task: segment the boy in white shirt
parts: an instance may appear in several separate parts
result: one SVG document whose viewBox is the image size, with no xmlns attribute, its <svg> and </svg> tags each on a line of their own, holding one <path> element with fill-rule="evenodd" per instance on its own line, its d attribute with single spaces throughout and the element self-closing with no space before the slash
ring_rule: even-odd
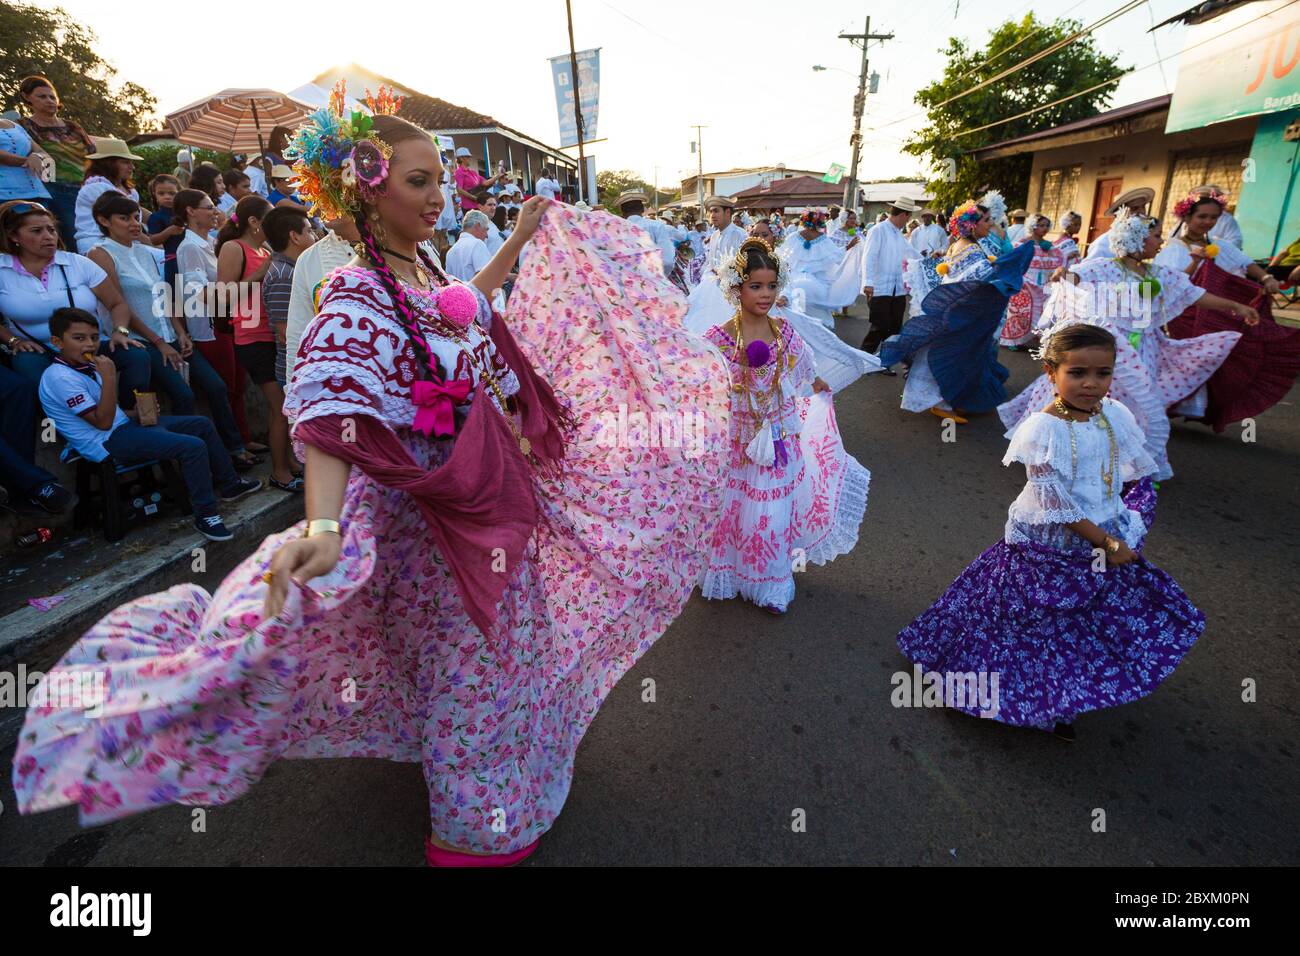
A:
<svg viewBox="0 0 1300 956">
<path fill-rule="evenodd" d="M 122 463 L 160 458 L 177 460 L 194 510 L 196 529 L 210 540 L 222 541 L 234 538 L 217 513 L 216 479 L 222 501 L 232 502 L 262 489 L 261 481 L 239 478 L 211 420 L 200 416 L 159 416 L 157 425 L 143 426 L 130 418 L 117 405 L 117 371 L 111 359 L 96 354 L 99 342 L 98 318 L 82 309 L 66 307 L 55 310 L 50 320 L 51 341 L 58 353 L 42 376 L 39 389 L 40 403 L 69 448 L 95 463 L 112 456 Z"/>
</svg>

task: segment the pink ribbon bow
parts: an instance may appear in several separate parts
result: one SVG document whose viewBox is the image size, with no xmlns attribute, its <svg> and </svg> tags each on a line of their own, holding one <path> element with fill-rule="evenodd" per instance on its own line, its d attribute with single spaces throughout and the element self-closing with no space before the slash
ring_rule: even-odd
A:
<svg viewBox="0 0 1300 956">
<path fill-rule="evenodd" d="M 418 407 L 412 426 L 414 430 L 440 438 L 451 437 L 454 433 L 454 405 L 465 402 L 471 390 L 471 381 L 466 378 L 443 382 L 418 380 L 413 383 L 411 391 L 412 403 Z"/>
</svg>

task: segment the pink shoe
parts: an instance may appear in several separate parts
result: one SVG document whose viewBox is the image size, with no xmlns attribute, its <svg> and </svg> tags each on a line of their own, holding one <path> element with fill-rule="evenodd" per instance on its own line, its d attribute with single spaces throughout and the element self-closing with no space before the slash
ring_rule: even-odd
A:
<svg viewBox="0 0 1300 956">
<path fill-rule="evenodd" d="M 516 865 L 531 855 L 539 845 L 539 839 L 521 849 L 509 853 L 480 855 L 436 847 L 426 836 L 425 845 L 427 865 L 434 867 L 506 867 Z"/>
</svg>

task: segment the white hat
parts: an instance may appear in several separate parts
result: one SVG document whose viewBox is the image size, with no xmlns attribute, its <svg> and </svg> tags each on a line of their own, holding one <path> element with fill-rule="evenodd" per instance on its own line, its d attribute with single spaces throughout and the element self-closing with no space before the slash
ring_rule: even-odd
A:
<svg viewBox="0 0 1300 956">
<path fill-rule="evenodd" d="M 456 158 L 465 157 L 469 157 L 473 154 L 464 146 L 456 148 L 455 155 Z"/>
</svg>

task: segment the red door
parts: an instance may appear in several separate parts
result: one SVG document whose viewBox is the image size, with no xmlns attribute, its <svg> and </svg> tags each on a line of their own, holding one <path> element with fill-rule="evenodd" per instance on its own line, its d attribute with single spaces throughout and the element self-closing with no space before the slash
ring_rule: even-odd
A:
<svg viewBox="0 0 1300 956">
<path fill-rule="evenodd" d="M 1114 217 L 1106 214 L 1106 210 L 1111 206 L 1122 191 L 1123 178 L 1098 179 L 1094 198 L 1092 219 L 1087 237 L 1088 246 L 1099 236 L 1108 231 Z"/>
</svg>

